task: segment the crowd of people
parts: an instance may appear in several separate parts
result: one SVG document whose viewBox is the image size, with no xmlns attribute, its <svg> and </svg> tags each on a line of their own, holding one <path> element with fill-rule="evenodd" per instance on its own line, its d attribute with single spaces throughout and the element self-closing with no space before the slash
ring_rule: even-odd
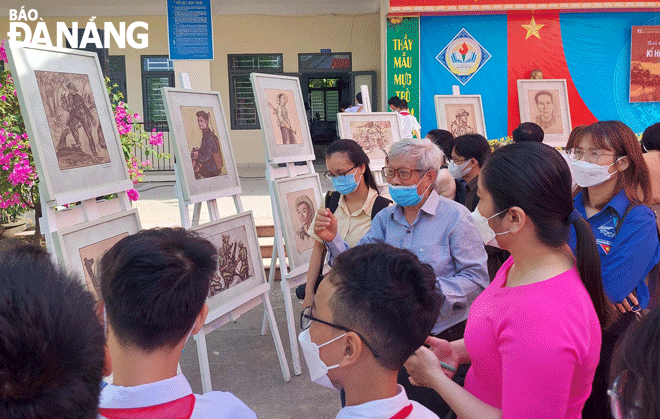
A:
<svg viewBox="0 0 660 419">
<path fill-rule="evenodd" d="M 382 172 L 391 200 L 382 197 L 367 156 L 355 141 L 343 139 L 330 144 L 326 154 L 327 175 L 335 190 L 328 194 L 306 232 L 315 240 L 306 283 L 297 291 L 303 302 L 299 340 L 312 382 L 338 391 L 339 418 L 577 418 L 581 417 L 660 418 L 660 319 L 658 273 L 660 250 L 657 215 L 660 204 L 660 123 L 647 128 L 640 143 L 631 129 L 619 121 L 603 121 L 573 129 L 564 153 L 542 143 L 544 130 L 534 123 L 523 123 L 512 132 L 514 143 L 492 151 L 485 138 L 475 133 L 453 137 L 449 131 L 431 130 L 425 138 L 404 138 L 391 146 Z M 209 310 L 205 300 L 218 265 L 214 246 L 191 231 L 160 227 L 123 238 L 104 255 L 99 266 L 100 301 L 96 302 L 75 277 L 54 265 L 46 251 L 26 244 L 0 253 L 0 418 L 255 418 L 255 414 L 232 394 L 216 391 L 197 396 L 177 367 L 185 342 L 202 328 Z M 113 371 L 113 383 L 101 389 L 101 377 Z M 321 274 L 325 262 L 332 268 L 325 276 Z"/>
</svg>

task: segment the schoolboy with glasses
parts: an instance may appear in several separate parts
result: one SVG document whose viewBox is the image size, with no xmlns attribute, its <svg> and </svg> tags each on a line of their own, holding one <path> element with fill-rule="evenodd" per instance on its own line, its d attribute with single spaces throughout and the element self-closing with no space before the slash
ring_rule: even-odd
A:
<svg viewBox="0 0 660 419">
<path fill-rule="evenodd" d="M 334 262 L 332 271 L 321 281 L 312 305 L 302 312 L 300 342 L 313 381 L 326 387 L 346 390 L 346 406 L 337 414 L 337 419 L 354 418 L 438 418 L 438 416 L 420 404 L 409 400 L 403 387 L 397 384 L 397 373 L 409 356 L 424 343 L 437 317 L 444 296 L 438 297 L 433 269 L 407 250 L 397 249 L 385 243 L 358 246 L 341 253 Z"/>
</svg>

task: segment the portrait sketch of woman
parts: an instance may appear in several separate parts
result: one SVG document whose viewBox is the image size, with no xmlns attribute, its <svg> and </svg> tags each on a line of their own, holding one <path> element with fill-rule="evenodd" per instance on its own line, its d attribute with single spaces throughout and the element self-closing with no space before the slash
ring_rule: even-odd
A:
<svg viewBox="0 0 660 419">
<path fill-rule="evenodd" d="M 181 106 L 181 112 L 193 167 L 194 174 L 196 179 L 202 179 L 215 177 L 228 174 L 216 129 L 214 127 L 214 116 L 212 108 L 208 108 Z"/>
</svg>

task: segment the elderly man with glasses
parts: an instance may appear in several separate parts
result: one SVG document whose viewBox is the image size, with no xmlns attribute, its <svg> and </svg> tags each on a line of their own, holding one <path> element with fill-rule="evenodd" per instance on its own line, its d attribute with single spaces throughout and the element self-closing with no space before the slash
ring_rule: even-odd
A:
<svg viewBox="0 0 660 419">
<path fill-rule="evenodd" d="M 383 174 L 388 181 L 390 194 L 396 205 L 384 209 L 373 220 L 370 229 L 358 244 L 383 242 L 412 252 L 423 262 L 433 266 L 438 292 L 446 297 L 431 333 L 436 336 L 450 341 L 462 338 L 471 303 L 489 283 L 486 262 L 487 258 L 482 239 L 476 229 L 469 212 L 464 206 L 438 195 L 433 186 L 441 164 L 441 152 L 429 139 L 408 139 L 394 143 L 391 147 L 387 164 L 383 169 Z M 314 232 L 327 243 L 328 249 L 334 257 L 349 248 L 336 234 L 336 220 L 332 214 L 326 213 L 327 217 L 318 216 Z M 410 388 L 406 378 L 400 381 L 412 399 L 419 401 L 441 416 L 448 410 L 441 399 L 422 388 Z M 459 370 L 455 377 L 459 379 L 461 375 Z"/>
</svg>

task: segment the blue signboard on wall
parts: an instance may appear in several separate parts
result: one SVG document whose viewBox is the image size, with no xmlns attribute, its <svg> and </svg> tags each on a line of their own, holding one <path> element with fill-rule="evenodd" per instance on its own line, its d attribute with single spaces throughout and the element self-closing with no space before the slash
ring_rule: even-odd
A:
<svg viewBox="0 0 660 419">
<path fill-rule="evenodd" d="M 213 38 L 211 4 L 211 0 L 168 0 L 168 23 L 169 45 L 169 59 L 174 60 L 213 60 Z"/>
</svg>

